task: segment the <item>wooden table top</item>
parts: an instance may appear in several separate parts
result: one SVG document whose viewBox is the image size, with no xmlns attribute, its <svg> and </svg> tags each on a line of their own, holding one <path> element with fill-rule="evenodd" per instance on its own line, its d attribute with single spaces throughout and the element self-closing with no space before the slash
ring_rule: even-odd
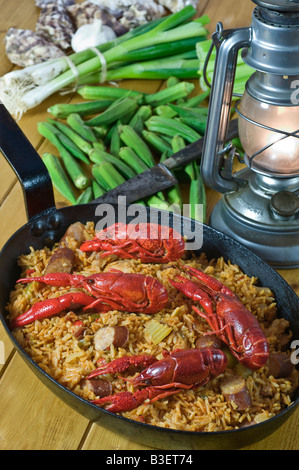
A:
<svg viewBox="0 0 299 470">
<path fill-rule="evenodd" d="M 124 436 L 117 435 L 88 420 L 62 402 L 39 381 L 14 349 L 1 324 L 0 326 L 0 344 L 4 353 L 4 363 L 0 365 L 0 414 L 1 418 L 0 433 L 0 450 L 9 450 L 146 450 L 151 448 L 131 442 Z M 16 176 L 3 157 L 0 157 L 0 218 L 1 222 L 0 249 L 13 233 L 27 221 L 21 187 Z M 0 72 L 1 76 L 14 68 L 5 55 L 3 40 L 6 33 L 10 27 L 34 29 L 38 14 L 34 0 L 0 0 L 1 21 L 0 38 Z M 208 14 L 212 20 L 208 30 L 213 33 L 217 21 L 222 21 L 225 29 L 248 26 L 251 21 L 251 15 L 254 5 L 250 0 L 200 0 L 198 15 Z M 299 408 L 290 419 L 279 429 L 269 437 L 243 449 L 250 450 L 299 450 Z M 57 102 L 76 100 L 72 95 L 59 96 L 59 101 L 56 95 L 25 115 L 19 122 L 20 127 L 40 154 L 51 148 L 37 132 L 37 123 L 46 119 L 48 106 Z M 163 85 L 162 81 L 134 81 L 123 82 L 120 86 L 152 92 L 156 91 Z M 279 271 L 299 294 L 298 270 Z M 220 195 L 208 189 L 208 214 Z M 65 202 L 60 195 L 55 192 L 57 206 Z"/>
</svg>

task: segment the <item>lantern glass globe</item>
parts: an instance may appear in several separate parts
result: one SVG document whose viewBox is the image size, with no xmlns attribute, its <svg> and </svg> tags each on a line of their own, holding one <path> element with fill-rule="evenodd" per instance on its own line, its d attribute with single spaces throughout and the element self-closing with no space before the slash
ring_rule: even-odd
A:
<svg viewBox="0 0 299 470">
<path fill-rule="evenodd" d="M 271 128 L 290 133 L 291 132 L 298 131 L 299 136 L 299 106 L 278 106 L 262 102 L 254 98 L 245 91 L 240 104 L 239 133 L 240 140 L 246 153 L 246 162 L 252 170 L 265 174 L 285 177 L 299 175 L 299 138 L 291 136 L 266 129 L 246 120 L 242 115 L 257 123 L 259 123 Z"/>
</svg>

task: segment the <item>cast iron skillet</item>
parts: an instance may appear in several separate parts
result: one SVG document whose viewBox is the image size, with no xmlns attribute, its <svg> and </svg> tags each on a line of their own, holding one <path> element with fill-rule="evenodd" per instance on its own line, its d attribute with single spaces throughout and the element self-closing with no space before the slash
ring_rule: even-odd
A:
<svg viewBox="0 0 299 470">
<path fill-rule="evenodd" d="M 4 107 L 0 103 L 0 148 L 14 169 L 22 184 L 29 222 L 21 228 L 7 241 L 0 254 L 0 318 L 10 339 L 21 356 L 41 381 L 60 398 L 66 403 L 87 418 L 112 431 L 126 436 L 133 441 L 158 449 L 177 450 L 210 449 L 232 449 L 244 447 L 266 437 L 284 423 L 296 408 L 299 402 L 299 392 L 294 398 L 294 403 L 278 415 L 264 422 L 238 430 L 209 433 L 170 430 L 136 422 L 113 414 L 87 402 L 57 383 L 33 362 L 14 339 L 7 325 L 5 307 L 8 301 L 8 296 L 20 274 L 17 265 L 17 258 L 28 251 L 31 245 L 37 250 L 60 240 L 69 225 L 77 221 L 84 223 L 91 221 L 98 222 L 99 218 L 95 216 L 96 205 L 91 203 L 86 205 L 66 207 L 58 210 L 55 207 L 52 186 L 46 169 L 41 159 Z M 210 258 L 222 257 L 240 266 L 243 271 L 249 275 L 258 277 L 260 284 L 271 288 L 277 300 L 279 315 L 289 320 L 295 339 L 299 337 L 299 298 L 284 280 L 267 264 L 243 246 L 227 236 L 207 226 L 203 226 L 203 243 L 202 250 Z M 177 215 L 183 234 L 188 234 L 188 230 L 194 231 L 197 223 Z M 132 221 L 132 216 L 127 218 L 127 222 Z"/>
</svg>

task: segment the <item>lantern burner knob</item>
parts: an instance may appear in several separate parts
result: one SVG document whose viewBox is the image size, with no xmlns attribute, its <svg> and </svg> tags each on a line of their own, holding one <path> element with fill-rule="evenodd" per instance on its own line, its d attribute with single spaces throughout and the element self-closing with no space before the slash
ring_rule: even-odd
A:
<svg viewBox="0 0 299 470">
<path fill-rule="evenodd" d="M 278 192 L 273 195 L 270 202 L 270 206 L 273 213 L 275 215 L 282 218 L 289 218 L 295 216 L 299 211 L 299 200 L 298 196 L 294 193 L 290 191 L 283 190 Z"/>
</svg>

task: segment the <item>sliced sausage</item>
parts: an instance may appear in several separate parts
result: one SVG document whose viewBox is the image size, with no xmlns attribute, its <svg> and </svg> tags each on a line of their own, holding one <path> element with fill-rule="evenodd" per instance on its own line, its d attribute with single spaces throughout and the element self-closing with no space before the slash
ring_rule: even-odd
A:
<svg viewBox="0 0 299 470">
<path fill-rule="evenodd" d="M 128 340 L 129 336 L 129 329 L 125 326 L 116 326 L 114 327 L 105 327 L 100 329 L 95 333 L 94 338 L 94 346 L 97 351 L 103 351 L 112 345 L 117 348 L 124 347 Z"/>
<path fill-rule="evenodd" d="M 224 379 L 221 384 L 221 391 L 227 401 L 233 401 L 237 406 L 238 410 L 243 410 L 250 406 L 252 402 L 250 394 L 245 381 L 243 377 L 237 376 L 229 376 Z"/>
<path fill-rule="evenodd" d="M 64 243 L 66 246 L 70 246 L 69 245 L 68 239 L 73 239 L 75 242 L 75 246 L 70 247 L 73 248 L 77 248 L 81 245 L 84 240 L 85 234 L 85 227 L 83 223 L 79 222 L 75 222 L 75 223 L 70 225 L 64 235 L 61 239 L 60 241 L 60 245 L 61 247 Z"/>
<path fill-rule="evenodd" d="M 289 357 L 286 353 L 279 353 L 275 354 L 271 354 L 268 359 L 267 363 L 269 374 L 270 375 L 271 375 L 275 378 L 285 378 L 289 376 L 293 372 L 294 368 L 294 366 L 291 361 Z"/>
<path fill-rule="evenodd" d="M 65 247 L 66 248 L 58 248 L 53 254 L 50 258 L 48 263 L 45 269 L 44 274 L 54 273 L 58 272 L 65 273 L 71 273 L 73 268 L 75 264 L 75 256 L 74 251 L 69 248 Z"/>
<path fill-rule="evenodd" d="M 110 381 L 106 379 L 96 378 L 92 378 L 94 379 L 86 379 L 81 382 L 82 387 L 83 386 L 87 386 L 97 397 L 103 397 L 108 396 L 112 394 L 112 385 Z"/>
</svg>

